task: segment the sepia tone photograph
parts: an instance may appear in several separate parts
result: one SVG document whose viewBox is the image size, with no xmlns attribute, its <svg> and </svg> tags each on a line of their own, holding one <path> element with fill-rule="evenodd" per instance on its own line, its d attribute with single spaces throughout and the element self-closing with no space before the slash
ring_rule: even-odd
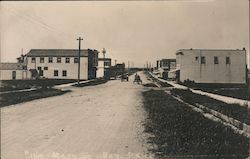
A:
<svg viewBox="0 0 250 159">
<path fill-rule="evenodd" d="M 0 135 L 0 159 L 250 159 L 250 62 L 249 58 L 250 42 L 250 0 L 151 0 L 93 1 L 89 0 L 63 1 L 31 1 L 0 1 Z"/>
</svg>

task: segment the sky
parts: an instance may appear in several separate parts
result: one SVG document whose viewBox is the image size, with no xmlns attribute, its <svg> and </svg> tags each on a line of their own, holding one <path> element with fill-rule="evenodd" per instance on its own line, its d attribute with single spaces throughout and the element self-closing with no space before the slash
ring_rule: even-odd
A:
<svg viewBox="0 0 250 159">
<path fill-rule="evenodd" d="M 18 2 L 4 1 L 0 1 L 1 16 L 1 36 L 0 62 L 15 62 L 17 57 L 23 52 L 25 54 L 31 49 L 78 49 L 78 41 L 76 40 L 80 35 L 83 39 L 81 47 L 85 49 L 87 48 L 96 49 L 100 51 L 104 48 L 107 50 L 106 57 L 110 57 L 113 61 L 116 59 L 118 63 L 123 62 L 132 64 L 137 67 L 141 67 L 148 61 L 155 65 L 157 59 L 168 58 L 175 58 L 175 54 L 176 50 L 186 48 L 223 49 L 241 49 L 244 47 L 249 51 L 249 0 L 167 0 L 163 1 L 70 1 L 35 1 L 37 2 L 25 1 Z"/>
</svg>

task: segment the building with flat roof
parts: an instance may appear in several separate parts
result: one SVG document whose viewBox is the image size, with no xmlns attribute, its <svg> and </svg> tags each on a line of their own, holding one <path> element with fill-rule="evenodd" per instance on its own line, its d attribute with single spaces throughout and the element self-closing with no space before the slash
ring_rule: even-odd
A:
<svg viewBox="0 0 250 159">
<path fill-rule="evenodd" d="M 177 80 L 181 82 L 192 81 L 196 83 L 219 84 L 246 84 L 247 78 L 246 51 L 244 47 L 242 50 L 237 49 L 235 50 L 231 50 L 227 49 L 223 50 L 217 49 L 181 49 L 176 52 L 176 65 L 177 69 L 175 71 L 177 76 Z"/>
<path fill-rule="evenodd" d="M 160 77 L 162 77 L 164 79 L 175 79 L 175 73 L 171 71 L 176 69 L 176 59 L 160 59 L 162 60 L 157 60 L 157 64 L 156 66 Z"/>
<path fill-rule="evenodd" d="M 109 74 L 110 69 L 111 65 L 111 58 L 98 58 L 98 62 L 97 75 L 98 78 L 106 78 L 108 79 L 110 75 Z"/>
</svg>

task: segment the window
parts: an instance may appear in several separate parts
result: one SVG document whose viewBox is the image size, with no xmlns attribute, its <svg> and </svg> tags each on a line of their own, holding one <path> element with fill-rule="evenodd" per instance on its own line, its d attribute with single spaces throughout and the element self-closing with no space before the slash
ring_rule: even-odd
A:
<svg viewBox="0 0 250 159">
<path fill-rule="evenodd" d="M 36 62 L 36 58 L 34 57 L 31 58 L 31 63 L 35 63 Z"/>
<path fill-rule="evenodd" d="M 104 64 L 104 66 L 111 66 L 110 62 L 109 61 L 105 61 Z"/>
<path fill-rule="evenodd" d="M 44 57 L 40 57 L 40 63 L 44 63 Z"/>
<path fill-rule="evenodd" d="M 231 57 L 226 57 L 226 64 L 230 64 L 231 63 L 230 58 Z"/>
<path fill-rule="evenodd" d="M 78 63 L 78 58 L 74 58 L 74 63 Z"/>
<path fill-rule="evenodd" d="M 61 63 L 61 57 L 57 57 L 57 63 Z"/>
<path fill-rule="evenodd" d="M 219 61 L 217 56 L 214 56 L 214 64 L 219 64 Z"/>
<path fill-rule="evenodd" d="M 65 76 L 63 77 L 67 76 L 67 71 L 65 70 L 62 71 L 62 76 Z"/>
<path fill-rule="evenodd" d="M 198 61 L 199 59 L 199 57 L 197 55 L 195 58 L 195 61 Z"/>
<path fill-rule="evenodd" d="M 201 64 L 206 64 L 206 60 L 205 56 L 201 56 Z"/>
<path fill-rule="evenodd" d="M 44 67 L 44 70 L 48 70 L 48 67 Z"/>
<path fill-rule="evenodd" d="M 48 60 L 49 63 L 53 63 L 53 57 L 49 57 Z"/>
<path fill-rule="evenodd" d="M 36 67 L 39 69 L 37 70 L 42 70 L 41 67 Z"/>
<path fill-rule="evenodd" d="M 58 70 L 54 70 L 54 76 L 58 76 Z"/>
<path fill-rule="evenodd" d="M 68 57 L 65 58 L 65 63 L 70 63 L 70 58 Z"/>
</svg>

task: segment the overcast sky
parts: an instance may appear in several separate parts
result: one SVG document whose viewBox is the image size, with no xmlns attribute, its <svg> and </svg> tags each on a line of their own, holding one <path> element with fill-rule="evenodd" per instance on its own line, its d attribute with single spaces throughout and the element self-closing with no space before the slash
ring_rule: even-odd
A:
<svg viewBox="0 0 250 159">
<path fill-rule="evenodd" d="M 244 47 L 249 51 L 249 4 L 248 0 L 178 0 L 166 1 L 98 1 L 94 2 L 88 1 L 81 1 L 69 2 L 61 1 L 47 2 L 49 1 L 33 2 L 28 1 L 20 2 L 1 2 L 1 62 L 15 62 L 17 56 L 21 55 L 21 48 L 26 53 L 31 49 L 78 49 L 78 44 L 77 37 L 81 35 L 84 39 L 82 43 L 82 48 L 91 48 L 99 50 L 106 48 L 107 52 L 107 56 L 120 62 L 133 61 L 135 66 L 143 66 L 148 60 L 155 64 L 157 59 L 166 58 L 174 58 L 176 50 L 183 48 L 202 48 L 241 49 Z"/>
</svg>

